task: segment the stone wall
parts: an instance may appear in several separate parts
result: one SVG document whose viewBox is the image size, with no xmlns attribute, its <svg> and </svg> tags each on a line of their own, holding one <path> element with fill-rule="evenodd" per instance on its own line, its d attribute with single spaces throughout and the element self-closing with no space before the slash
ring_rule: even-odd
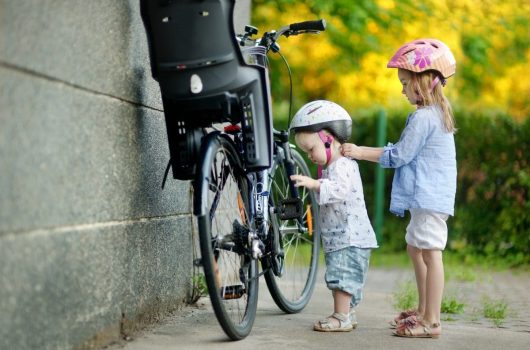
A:
<svg viewBox="0 0 530 350">
<path fill-rule="evenodd" d="M 158 86 L 151 77 L 144 29 L 139 15 L 139 1 L 86 0 L 0 0 L 0 349 L 50 349 L 95 348 L 104 345 L 182 305 L 190 294 L 192 266 L 192 220 L 189 182 L 168 179 L 164 190 L 160 187 L 169 156 L 164 120 Z M 250 0 L 238 4 L 236 19 L 249 18 Z"/>
</svg>

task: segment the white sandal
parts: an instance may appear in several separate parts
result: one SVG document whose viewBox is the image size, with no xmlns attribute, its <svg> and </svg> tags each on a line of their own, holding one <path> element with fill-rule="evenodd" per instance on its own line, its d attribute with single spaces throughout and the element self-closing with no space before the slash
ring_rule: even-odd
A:
<svg viewBox="0 0 530 350">
<path fill-rule="evenodd" d="M 349 315 L 348 315 L 351 322 L 352 326 L 353 329 L 357 328 L 358 322 L 357 323 L 356 313 L 354 308 L 350 308 L 349 313 Z"/>
<path fill-rule="evenodd" d="M 352 323 L 350 319 L 349 314 L 334 313 L 326 319 L 321 320 L 314 324 L 314 330 L 324 332 L 350 332 L 353 328 Z M 338 326 L 334 323 L 331 322 L 330 318 L 334 318 L 340 322 Z"/>
</svg>

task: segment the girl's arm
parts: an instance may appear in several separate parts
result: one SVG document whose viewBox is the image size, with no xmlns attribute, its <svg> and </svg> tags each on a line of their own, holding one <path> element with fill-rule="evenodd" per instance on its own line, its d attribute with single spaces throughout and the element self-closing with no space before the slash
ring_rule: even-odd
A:
<svg viewBox="0 0 530 350">
<path fill-rule="evenodd" d="M 341 151 L 344 156 L 359 160 L 365 160 L 375 162 L 379 162 L 379 159 L 385 148 L 379 147 L 374 147 L 358 146 L 354 144 L 344 143 L 341 148 Z"/>
</svg>

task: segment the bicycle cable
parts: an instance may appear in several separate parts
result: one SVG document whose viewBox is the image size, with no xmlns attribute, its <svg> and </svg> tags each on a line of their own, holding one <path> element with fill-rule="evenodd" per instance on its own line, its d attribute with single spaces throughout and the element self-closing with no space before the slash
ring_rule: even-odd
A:
<svg viewBox="0 0 530 350">
<path fill-rule="evenodd" d="M 292 99 L 293 95 L 292 90 L 293 90 L 292 77 L 291 70 L 289 65 L 286 59 L 283 54 L 280 51 L 276 52 L 279 54 L 286 66 L 289 74 L 289 86 L 290 84 L 289 93 L 289 102 L 288 121 L 287 127 L 288 129 L 291 121 L 292 105 Z"/>
</svg>

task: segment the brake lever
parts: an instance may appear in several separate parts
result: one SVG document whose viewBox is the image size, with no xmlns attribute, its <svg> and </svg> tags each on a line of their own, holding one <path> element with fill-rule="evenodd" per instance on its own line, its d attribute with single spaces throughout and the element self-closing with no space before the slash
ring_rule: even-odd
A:
<svg viewBox="0 0 530 350">
<path fill-rule="evenodd" d="M 286 37 L 299 35 L 302 34 L 318 34 L 322 31 L 314 30 L 304 30 L 296 31 L 290 30 L 283 33 L 281 34 Z"/>
</svg>

